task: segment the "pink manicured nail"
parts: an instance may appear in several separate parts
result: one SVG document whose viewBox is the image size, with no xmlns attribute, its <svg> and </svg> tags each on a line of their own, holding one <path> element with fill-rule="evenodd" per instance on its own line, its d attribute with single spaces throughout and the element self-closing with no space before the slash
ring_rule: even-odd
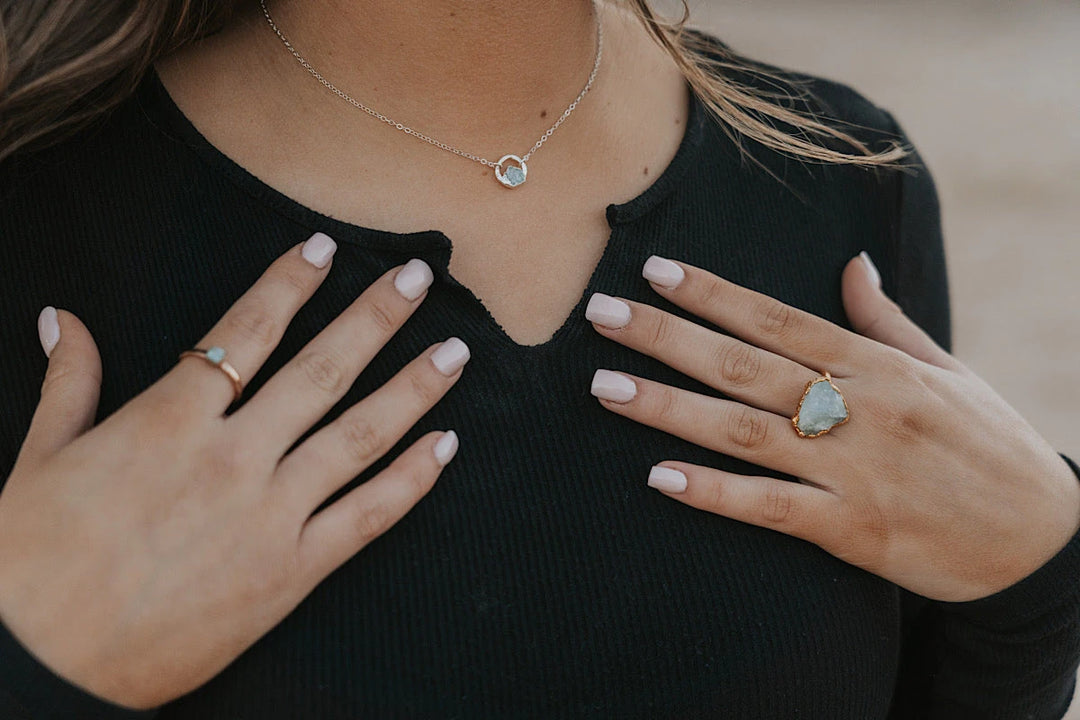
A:
<svg viewBox="0 0 1080 720">
<path fill-rule="evenodd" d="M 415 300 L 422 295 L 433 282 L 433 274 L 428 264 L 421 260 L 413 258 L 396 275 L 394 282 L 396 289 L 409 301 Z"/>
<path fill-rule="evenodd" d="M 685 276 L 683 269 L 677 264 L 664 258 L 653 255 L 648 258 L 643 267 L 642 274 L 645 279 L 667 289 L 674 289 L 681 283 Z"/>
<path fill-rule="evenodd" d="M 60 330 L 56 308 L 47 305 L 40 313 L 37 321 L 40 342 L 47 357 L 50 357 L 53 350 L 59 341 L 60 337 Z"/>
<path fill-rule="evenodd" d="M 686 491 L 688 485 L 688 481 L 686 475 L 679 471 L 673 469 L 660 466 L 654 466 L 650 472 L 648 480 L 648 486 L 664 492 L 675 493 L 681 493 Z"/>
<path fill-rule="evenodd" d="M 468 347 L 460 338 L 452 337 L 442 343 L 431 355 L 431 360 L 440 373 L 449 377 L 458 371 L 470 359 L 470 352 Z"/>
<path fill-rule="evenodd" d="M 337 248 L 337 244 L 327 235 L 320 232 L 316 232 L 305 242 L 302 248 L 302 257 L 315 267 L 320 269 L 326 267 L 329 263 Z"/>
<path fill-rule="evenodd" d="M 626 376 L 609 370 L 600 369 L 595 372 L 591 386 L 591 394 L 598 398 L 619 403 L 627 403 L 636 396 L 637 387 L 633 380 Z"/>
<path fill-rule="evenodd" d="M 445 432 L 436 443 L 434 447 L 434 454 L 436 459 L 440 466 L 446 466 L 455 455 L 459 446 L 459 441 L 458 437 L 454 431 L 450 430 Z"/>
<path fill-rule="evenodd" d="M 866 251 L 860 252 L 860 257 L 863 262 L 869 278 L 874 285 L 880 289 L 881 287 L 881 277 L 879 272 L 869 255 Z"/>
<path fill-rule="evenodd" d="M 590 321 L 612 329 L 618 329 L 628 324 L 631 318 L 630 308 L 626 303 L 601 293 L 594 293 L 590 299 L 586 309 L 586 318 Z"/>
</svg>

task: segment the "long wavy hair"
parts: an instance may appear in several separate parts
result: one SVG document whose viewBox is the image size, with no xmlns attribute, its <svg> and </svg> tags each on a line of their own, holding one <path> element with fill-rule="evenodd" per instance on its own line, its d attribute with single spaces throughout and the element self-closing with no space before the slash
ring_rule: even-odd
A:
<svg viewBox="0 0 1080 720">
<path fill-rule="evenodd" d="M 253 0 L 0 0 L 0 160 L 23 148 L 53 143 L 89 124 L 128 97 L 158 57 L 221 28 L 239 8 Z M 804 160 L 870 167 L 893 166 L 906 156 L 906 150 L 896 143 L 875 152 L 835 122 L 808 110 L 809 104 L 791 102 L 806 90 L 686 29 L 690 11 L 683 0 L 681 19 L 659 17 L 647 0 L 609 0 L 625 4 L 671 56 L 699 98 L 734 139 L 747 138 L 773 150 Z M 764 77 L 767 83 L 748 83 L 737 78 Z"/>
</svg>

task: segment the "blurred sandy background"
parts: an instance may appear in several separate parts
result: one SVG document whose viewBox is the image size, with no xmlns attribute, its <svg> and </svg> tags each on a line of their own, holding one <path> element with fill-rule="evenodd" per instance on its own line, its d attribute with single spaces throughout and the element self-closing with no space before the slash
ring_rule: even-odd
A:
<svg viewBox="0 0 1080 720">
<path fill-rule="evenodd" d="M 942 199 L 953 308 L 955 354 L 989 382 L 1059 450 L 1080 460 L 1080 139 L 1080 3 L 1075 0 L 894 0 L 890 2 L 858 2 L 854 0 L 691 0 L 692 24 L 709 29 L 741 52 L 755 58 L 846 82 L 895 114 L 935 176 Z M 1075 701 L 1068 719 L 1080 720 L 1080 701 Z"/>
<path fill-rule="evenodd" d="M 1080 459 L 1080 135 L 1080 3 L 1075 0 L 894 0 L 890 2 L 858 2 L 854 0 L 690 0 L 693 24 L 711 30 L 739 51 L 755 58 L 846 82 L 895 114 L 933 172 L 942 198 L 953 306 L 955 353 L 1000 392 L 1059 450 Z"/>
</svg>

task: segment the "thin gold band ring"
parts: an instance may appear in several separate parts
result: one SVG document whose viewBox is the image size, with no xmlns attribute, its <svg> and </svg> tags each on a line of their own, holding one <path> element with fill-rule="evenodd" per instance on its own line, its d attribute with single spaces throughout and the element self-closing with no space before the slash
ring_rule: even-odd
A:
<svg viewBox="0 0 1080 720">
<path fill-rule="evenodd" d="M 198 357 L 222 371 L 232 382 L 234 393 L 233 403 L 242 396 L 243 389 L 243 383 L 239 374 L 233 366 L 225 360 L 226 351 L 217 345 L 208 349 L 196 348 L 184 351 L 179 356 L 180 360 L 187 357 Z"/>
</svg>

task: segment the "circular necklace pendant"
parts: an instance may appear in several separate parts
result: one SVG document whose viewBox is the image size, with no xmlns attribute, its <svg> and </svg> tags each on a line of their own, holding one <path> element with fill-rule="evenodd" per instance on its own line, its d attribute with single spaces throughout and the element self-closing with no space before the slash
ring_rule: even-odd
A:
<svg viewBox="0 0 1080 720">
<path fill-rule="evenodd" d="M 510 188 L 514 188 L 521 185 L 526 181 L 527 175 L 527 165 L 521 158 L 515 155 L 509 154 L 502 157 L 494 166 L 495 174 L 498 181 L 504 186 Z M 504 168 L 507 161 L 513 161 L 517 165 L 510 165 Z"/>
</svg>

